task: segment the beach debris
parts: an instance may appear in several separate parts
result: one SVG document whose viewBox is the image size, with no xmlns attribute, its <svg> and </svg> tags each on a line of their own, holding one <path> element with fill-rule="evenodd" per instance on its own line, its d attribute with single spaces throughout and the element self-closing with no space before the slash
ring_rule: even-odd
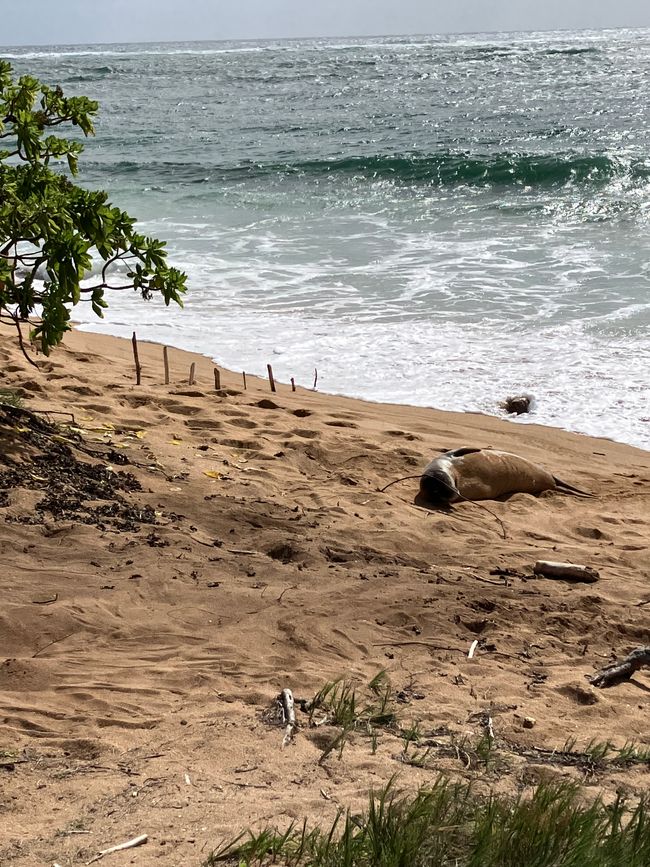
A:
<svg viewBox="0 0 650 867">
<path fill-rule="evenodd" d="M 221 377 L 219 369 L 216 366 L 214 369 L 214 373 L 215 391 L 221 391 Z"/>
<path fill-rule="evenodd" d="M 478 648 L 479 642 L 478 640 L 474 640 L 471 645 L 468 653 L 467 656 L 468 659 L 473 659 L 477 648 Z"/>
<path fill-rule="evenodd" d="M 195 385 L 196 381 L 195 376 L 196 367 L 196 363 L 192 362 L 190 366 L 189 373 L 188 383 L 190 386 Z"/>
<path fill-rule="evenodd" d="M 137 847 L 144 844 L 148 841 L 148 834 L 143 834 L 123 843 L 116 845 L 100 851 L 96 856 L 86 863 L 89 865 L 100 860 L 106 855 L 125 850 Z"/>
<path fill-rule="evenodd" d="M 286 727 L 282 745 L 284 747 L 288 746 L 292 741 L 297 727 L 296 721 L 293 695 L 290 689 L 286 688 L 282 690 L 278 699 L 281 705 L 283 718 Z"/>
<path fill-rule="evenodd" d="M 275 382 L 273 372 L 271 364 L 267 364 L 267 370 L 270 387 L 271 391 L 276 393 L 276 389 Z"/>
<path fill-rule="evenodd" d="M 313 390 L 316 391 L 318 378 L 318 372 L 316 367 L 314 370 L 314 377 Z"/>
<path fill-rule="evenodd" d="M 600 575 L 598 571 L 592 567 L 578 564 L 539 560 L 533 565 L 533 572 L 538 575 L 551 579 L 563 580 L 588 583 L 593 583 L 599 580 Z"/>
<path fill-rule="evenodd" d="M 610 664 L 594 674 L 588 677 L 589 682 L 594 686 L 601 688 L 613 686 L 630 679 L 633 674 L 644 666 L 650 666 L 650 646 L 638 647 L 621 660 Z"/>
<path fill-rule="evenodd" d="M 168 354 L 168 347 L 164 345 L 163 350 L 164 379 L 165 385 L 168 385 L 170 381 L 170 374 Z"/>
<path fill-rule="evenodd" d="M 532 729 L 536 724 L 536 719 L 533 717 L 528 716 L 524 717 L 522 722 L 523 728 L 528 729 Z"/>
<path fill-rule="evenodd" d="M 136 384 L 139 386 L 141 383 L 141 367 L 139 359 L 137 339 L 135 330 L 132 336 L 132 346 L 135 365 L 136 379 Z"/>
<path fill-rule="evenodd" d="M 292 392 L 295 392 L 296 390 L 295 380 L 294 377 L 291 377 L 290 380 L 292 388 Z"/>
<path fill-rule="evenodd" d="M 242 372 L 243 382 L 243 386 L 244 390 L 247 390 L 247 382 L 246 375 L 245 371 Z"/>
<path fill-rule="evenodd" d="M 531 411 L 532 405 L 532 399 L 530 395 L 523 394 L 506 397 L 500 405 L 503 410 L 509 414 L 514 414 L 518 415 L 528 413 Z"/>
</svg>

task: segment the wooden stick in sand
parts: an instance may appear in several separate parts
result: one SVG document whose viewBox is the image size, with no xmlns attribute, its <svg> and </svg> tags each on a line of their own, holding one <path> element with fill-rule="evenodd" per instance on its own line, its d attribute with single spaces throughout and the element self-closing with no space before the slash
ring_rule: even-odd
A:
<svg viewBox="0 0 650 867">
<path fill-rule="evenodd" d="M 317 368 L 315 368 L 314 373 L 314 380 L 313 389 L 315 392 L 317 385 L 318 377 L 318 373 Z"/>
<path fill-rule="evenodd" d="M 137 847 L 147 842 L 148 838 L 146 833 L 124 843 L 116 845 L 100 851 L 98 855 L 86 863 L 89 865 L 102 859 L 105 855 Z"/>
<path fill-rule="evenodd" d="M 280 697 L 283 715 L 283 719 L 286 725 L 285 734 L 282 744 L 283 748 L 287 746 L 292 742 L 296 726 L 295 712 L 293 695 L 291 690 L 287 688 L 282 690 Z"/>
<path fill-rule="evenodd" d="M 189 384 L 190 386 L 195 384 L 195 373 L 196 363 L 192 362 L 190 366 L 189 375 Z"/>
<path fill-rule="evenodd" d="M 246 372 L 242 372 L 243 380 L 243 385 L 245 391 L 247 388 Z"/>
<path fill-rule="evenodd" d="M 219 369 L 215 367 L 214 369 L 214 373 L 215 389 L 217 391 L 221 390 L 221 380 L 220 373 Z"/>
<path fill-rule="evenodd" d="M 170 381 L 170 374 L 168 352 L 168 347 L 164 345 L 163 350 L 164 378 L 165 385 L 168 385 Z"/>
<path fill-rule="evenodd" d="M 132 337 L 132 343 L 134 359 L 135 363 L 136 379 L 136 384 L 139 386 L 141 383 L 141 366 L 139 360 L 136 332 L 134 330 Z"/>
<path fill-rule="evenodd" d="M 267 364 L 268 380 L 269 378 L 270 388 L 272 392 L 276 392 L 276 388 L 271 364 Z"/>
<path fill-rule="evenodd" d="M 291 382 L 292 392 L 295 392 L 296 390 L 295 380 L 294 377 L 291 377 L 290 382 Z"/>
</svg>

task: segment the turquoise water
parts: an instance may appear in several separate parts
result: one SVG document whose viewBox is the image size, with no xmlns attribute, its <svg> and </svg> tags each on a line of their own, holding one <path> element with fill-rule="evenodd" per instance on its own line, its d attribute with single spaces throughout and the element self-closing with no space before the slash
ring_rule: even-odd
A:
<svg viewBox="0 0 650 867">
<path fill-rule="evenodd" d="M 0 50 L 17 68 L 101 101 L 96 138 L 87 144 L 81 182 L 108 189 L 114 201 L 140 218 L 146 231 L 168 239 L 172 257 L 190 276 L 190 294 L 183 314 L 120 295 L 103 324 L 85 310 L 78 315 L 94 329 L 146 337 L 207 353 L 226 366 L 261 373 L 270 361 L 278 378 L 311 384 L 316 366 L 321 389 L 379 400 L 497 413 L 500 400 L 517 391 L 534 395 L 535 411 L 528 419 L 650 447 L 650 30 L 367 39 L 53 47 Z"/>
</svg>

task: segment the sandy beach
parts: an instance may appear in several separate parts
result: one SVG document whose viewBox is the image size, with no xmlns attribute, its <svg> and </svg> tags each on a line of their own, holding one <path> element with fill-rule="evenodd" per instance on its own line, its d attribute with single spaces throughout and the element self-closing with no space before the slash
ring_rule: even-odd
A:
<svg viewBox="0 0 650 867">
<path fill-rule="evenodd" d="M 0 863 L 12 867 L 82 864 L 107 847 L 147 833 L 147 845 L 106 858 L 106 864 L 200 865 L 214 846 L 249 826 L 332 819 L 340 807 L 357 807 L 395 774 L 406 789 L 433 782 L 442 773 L 511 795 L 549 779 L 577 779 L 593 794 L 640 793 L 648 788 L 648 764 L 585 768 L 581 763 L 544 760 L 573 738 L 579 751 L 591 741 L 650 745 L 647 721 L 649 673 L 607 690 L 593 689 L 585 677 L 650 639 L 650 453 L 614 442 L 485 416 L 361 402 L 279 384 L 274 395 L 265 381 L 221 370 L 222 390 L 216 393 L 211 360 L 171 349 L 171 384 L 164 385 L 161 346 L 141 343 L 142 385 L 136 386 L 129 340 L 76 332 L 35 370 L 22 357 L 8 329 L 0 331 L 1 387 L 19 394 L 29 409 L 57 411 L 49 420 L 73 426 L 51 449 L 70 444 L 75 462 L 100 468 L 75 497 L 72 471 L 20 423 L 0 429 L 0 589 Z M 403 728 L 418 720 L 422 734 L 448 744 L 480 739 L 490 718 L 497 756 L 489 768 L 433 747 L 424 768 L 403 762 L 404 740 L 394 731 L 354 732 L 343 751 L 318 760 L 337 732 L 330 726 L 310 727 L 303 712 L 292 744 L 282 749 L 283 727 L 271 723 L 275 697 L 283 687 L 306 699 L 337 677 L 354 679 L 361 691 L 381 670 L 387 671 Z M 596 496 L 592 499 L 517 494 L 502 502 L 457 504 L 448 514 L 414 507 L 417 481 L 405 481 L 380 494 L 378 489 L 397 477 L 418 473 L 438 451 L 464 445 L 489 446 L 519 453 Z M 531 567 L 539 558 L 588 564 L 601 573 L 595 585 L 535 578 Z M 189 364 L 196 364 L 196 384 L 188 385 Z"/>
</svg>

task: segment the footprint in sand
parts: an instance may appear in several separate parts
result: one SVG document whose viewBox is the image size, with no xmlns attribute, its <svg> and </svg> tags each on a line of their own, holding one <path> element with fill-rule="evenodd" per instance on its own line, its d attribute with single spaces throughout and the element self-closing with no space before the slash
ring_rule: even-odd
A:
<svg viewBox="0 0 650 867">
<path fill-rule="evenodd" d="M 408 441 L 421 441 L 422 438 L 414 434 L 398 430 L 388 430 L 384 433 L 389 436 L 402 438 Z"/>
<path fill-rule="evenodd" d="M 233 418 L 229 423 L 230 425 L 246 429 L 254 429 L 258 427 L 257 423 L 245 418 Z"/>
<path fill-rule="evenodd" d="M 232 439 L 228 438 L 224 439 L 218 438 L 217 442 L 222 445 L 232 448 L 244 450 L 253 450 L 257 451 L 263 447 L 261 443 L 255 440 L 250 440 Z"/>
<path fill-rule="evenodd" d="M 359 425 L 353 422 L 347 421 L 338 420 L 334 421 L 327 421 L 324 423 L 328 426 L 342 428 L 347 428 L 358 429 Z"/>
<path fill-rule="evenodd" d="M 170 395 L 178 396 L 194 398 L 206 398 L 206 393 L 196 390 L 176 390 L 174 391 L 170 391 Z"/>
<path fill-rule="evenodd" d="M 581 526 L 575 528 L 576 534 L 585 538 L 597 540 L 603 539 L 604 540 L 610 540 L 611 537 L 597 528 L 585 527 L 579 527 Z"/>
<path fill-rule="evenodd" d="M 160 405 L 166 409 L 170 413 L 178 415 L 185 415 L 189 416 L 194 415 L 200 412 L 202 408 L 184 404 L 171 400 L 164 399 L 160 401 Z"/>
<path fill-rule="evenodd" d="M 119 401 L 122 406 L 129 406 L 136 409 L 147 405 L 153 404 L 154 402 L 150 397 L 137 395 L 126 395 Z"/>
<path fill-rule="evenodd" d="M 186 419 L 183 424 L 191 430 L 212 430 L 216 431 L 221 429 L 223 425 L 221 422 L 210 419 Z"/>
</svg>

